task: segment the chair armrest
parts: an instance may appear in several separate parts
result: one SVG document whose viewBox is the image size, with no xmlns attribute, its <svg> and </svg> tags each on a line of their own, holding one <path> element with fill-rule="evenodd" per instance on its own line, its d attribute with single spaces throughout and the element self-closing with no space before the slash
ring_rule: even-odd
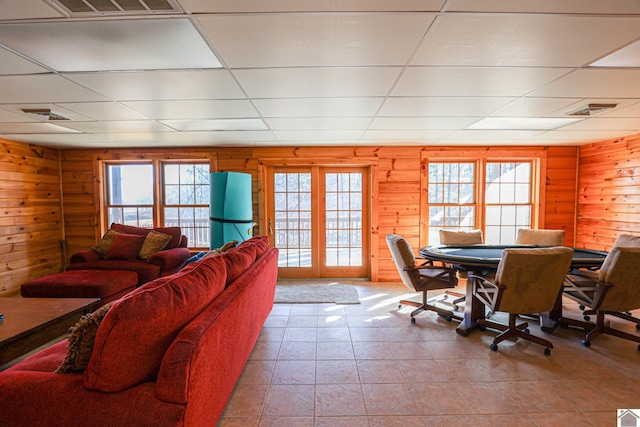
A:
<svg viewBox="0 0 640 427">
<path fill-rule="evenodd" d="M 150 256 L 147 261 L 148 263 L 160 266 L 160 272 L 171 270 L 178 268 L 186 262 L 190 255 L 190 252 L 188 248 L 179 247 L 177 248 L 169 249 L 157 252 Z"/>
<path fill-rule="evenodd" d="M 102 259 L 98 253 L 92 250 L 87 250 L 85 251 L 77 252 L 70 257 L 70 264 L 80 263 L 93 261 L 97 261 Z"/>
</svg>

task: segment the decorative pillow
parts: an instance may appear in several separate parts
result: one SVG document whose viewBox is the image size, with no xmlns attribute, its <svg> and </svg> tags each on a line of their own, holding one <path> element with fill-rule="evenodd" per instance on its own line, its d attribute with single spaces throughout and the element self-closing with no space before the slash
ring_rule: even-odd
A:
<svg viewBox="0 0 640 427">
<path fill-rule="evenodd" d="M 172 237 L 172 236 L 152 230 L 146 236 L 142 247 L 139 252 L 138 257 L 146 260 L 150 256 L 157 252 L 163 250 L 168 244 Z"/>
<path fill-rule="evenodd" d="M 81 372 L 85 370 L 89 362 L 93 350 L 95 338 L 98 328 L 113 303 L 109 303 L 88 314 L 83 315 L 75 325 L 71 328 L 67 346 L 68 350 L 67 355 L 60 366 L 54 371 L 58 373 Z"/>
<path fill-rule="evenodd" d="M 203 310 L 218 295 L 224 290 L 226 275 L 225 265 L 220 256 L 211 258 L 195 263 L 177 273 L 157 279 L 138 288 L 114 303 L 101 325 L 96 336 L 94 352 L 84 373 L 83 382 L 86 389 L 107 392 L 118 392 L 152 379 L 156 377 L 166 351 L 182 328 Z"/>
<path fill-rule="evenodd" d="M 92 245 L 91 249 L 99 254 L 103 258 L 105 257 L 117 234 L 119 234 L 118 232 L 112 229 L 108 229 L 105 233 L 99 242 L 97 242 L 93 247 Z"/>
<path fill-rule="evenodd" d="M 145 240 L 145 236 L 141 235 L 137 235 L 118 233 L 116 236 L 107 253 L 105 259 L 112 260 L 134 260 L 136 259 Z"/>
<path fill-rule="evenodd" d="M 172 238 L 167 245 L 165 249 L 172 249 L 180 246 L 182 238 L 181 229 L 180 227 L 158 227 L 153 229 L 155 231 L 172 236 Z M 146 236 L 152 229 L 127 225 L 112 223 L 111 228 L 119 232 L 127 234 L 133 234 Z"/>
<path fill-rule="evenodd" d="M 237 240 L 233 240 L 224 244 L 222 247 L 214 249 L 206 253 L 205 253 L 203 257 L 207 258 L 206 257 L 218 255 L 236 247 L 238 243 L 238 241 Z"/>
</svg>

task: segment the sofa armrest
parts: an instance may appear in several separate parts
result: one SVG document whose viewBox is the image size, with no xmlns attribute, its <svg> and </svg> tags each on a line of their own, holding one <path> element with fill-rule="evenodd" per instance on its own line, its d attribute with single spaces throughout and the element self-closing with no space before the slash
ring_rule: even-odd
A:
<svg viewBox="0 0 640 427">
<path fill-rule="evenodd" d="M 78 252 L 74 254 L 70 257 L 70 264 L 80 263 L 84 262 L 97 261 L 102 259 L 98 253 L 92 250 L 85 250 L 87 251 Z"/>
<path fill-rule="evenodd" d="M 155 253 L 148 258 L 147 262 L 159 266 L 161 275 L 165 271 L 171 271 L 180 268 L 190 256 L 190 252 L 188 248 L 177 247 L 179 248 L 175 248 L 161 251 Z"/>
</svg>

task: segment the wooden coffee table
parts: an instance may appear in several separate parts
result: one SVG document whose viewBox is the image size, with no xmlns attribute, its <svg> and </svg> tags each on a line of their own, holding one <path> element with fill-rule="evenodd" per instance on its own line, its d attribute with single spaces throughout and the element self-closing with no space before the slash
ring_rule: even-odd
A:
<svg viewBox="0 0 640 427">
<path fill-rule="evenodd" d="M 0 322 L 0 366 L 48 342 L 67 333 L 69 327 L 74 325 L 84 313 L 91 312 L 100 300 L 95 298 L 0 298 L 0 313 L 4 315 L 4 320 Z"/>
</svg>

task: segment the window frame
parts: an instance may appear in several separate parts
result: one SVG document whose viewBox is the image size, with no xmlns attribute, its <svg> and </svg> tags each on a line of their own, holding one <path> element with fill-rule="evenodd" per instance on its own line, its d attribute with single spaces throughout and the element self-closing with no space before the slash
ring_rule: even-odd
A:
<svg viewBox="0 0 640 427">
<path fill-rule="evenodd" d="M 119 160 L 109 161 L 105 160 L 100 163 L 101 174 L 103 181 L 100 186 L 100 214 L 103 233 L 110 227 L 109 210 L 112 206 L 107 203 L 110 201 L 110 183 L 108 170 L 111 165 L 152 165 L 152 184 L 153 201 L 151 206 L 153 222 L 152 227 L 165 227 L 165 207 L 172 208 L 182 206 L 190 208 L 197 207 L 204 207 L 205 205 L 168 205 L 166 204 L 164 168 L 165 165 L 185 164 L 190 165 L 208 165 L 210 174 L 214 169 L 210 161 L 206 159 L 174 159 L 126 160 Z M 195 250 L 199 249 L 208 250 L 208 246 L 194 246 L 190 238 L 188 247 Z M 208 202 L 206 207 L 209 208 Z"/>
<path fill-rule="evenodd" d="M 544 211 L 541 206 L 543 201 L 542 196 L 545 192 L 546 182 L 540 178 L 546 176 L 546 152 L 542 150 L 532 150 L 526 153 L 521 149 L 514 151 L 502 149 L 480 151 L 471 149 L 462 153 L 458 151 L 454 154 L 450 154 L 450 150 L 444 150 L 440 152 L 421 152 L 421 168 L 422 172 L 420 186 L 421 190 L 420 205 L 420 247 L 432 244 L 429 240 L 429 208 L 428 189 L 429 179 L 428 175 L 430 163 L 475 163 L 476 187 L 476 228 L 481 229 L 485 234 L 486 226 L 486 204 L 485 199 L 486 183 L 486 167 L 487 163 L 499 162 L 504 163 L 522 163 L 529 162 L 531 166 L 530 189 L 530 203 L 532 207 L 530 221 L 530 228 L 538 228 L 538 225 L 544 223 Z"/>
</svg>

